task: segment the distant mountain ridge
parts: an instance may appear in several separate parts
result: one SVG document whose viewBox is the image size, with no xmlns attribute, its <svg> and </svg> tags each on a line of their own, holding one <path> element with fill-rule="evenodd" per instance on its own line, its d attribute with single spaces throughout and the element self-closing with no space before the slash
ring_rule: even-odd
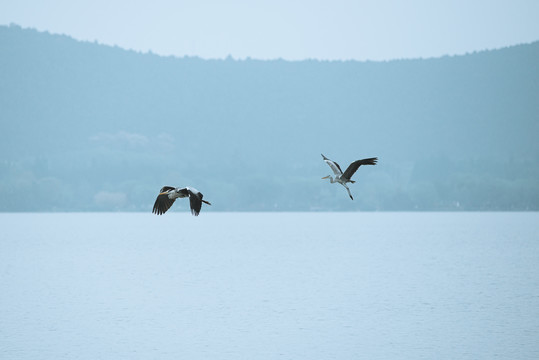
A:
<svg viewBox="0 0 539 360">
<path fill-rule="evenodd" d="M 518 43 L 511 45 L 494 48 L 487 48 L 459 54 L 448 54 L 439 56 L 403 58 L 399 58 L 384 60 L 329 59 L 308 58 L 301 60 L 290 60 L 282 58 L 266 59 L 260 59 L 251 57 L 241 58 L 236 58 L 230 55 L 225 58 L 209 58 L 192 55 L 176 56 L 178 55 L 163 55 L 150 51 L 141 51 L 133 49 L 125 48 L 121 46 L 102 43 L 97 40 L 81 40 L 66 34 L 60 33 L 55 33 L 47 31 L 41 31 L 34 28 L 26 28 L 14 23 L 6 25 L 0 24 L 0 28 L 4 31 L 14 30 L 26 32 L 28 36 L 34 36 L 39 34 L 54 37 L 65 40 L 74 41 L 81 44 L 95 45 L 112 49 L 117 49 L 128 52 L 133 54 L 155 56 L 162 58 L 185 59 L 196 59 L 206 61 L 271 61 L 300 62 L 306 61 L 325 62 L 336 62 L 341 63 L 346 62 L 373 63 L 385 63 L 397 61 L 414 61 L 435 60 L 448 57 L 452 58 L 507 50 L 513 49 L 517 47 L 525 47 L 539 43 L 539 39 L 535 41 Z"/>
<path fill-rule="evenodd" d="M 155 192 L 163 185 L 193 185 L 218 204 L 213 210 L 511 210 L 539 209 L 539 102 L 539 42 L 464 55 L 422 60 L 397 60 L 388 62 L 248 60 L 205 60 L 191 57 L 179 58 L 140 53 L 12 26 L 0 26 L 0 179 L 0 211 L 85 211 L 104 210 L 145 211 L 153 203 Z M 344 190 L 319 179 L 330 171 L 320 158 L 321 152 L 344 165 L 360 157 L 379 156 L 379 165 L 357 171 L 357 182 L 351 189 L 357 201 L 349 201 Z M 27 185 L 38 190 L 39 196 L 25 194 Z"/>
</svg>

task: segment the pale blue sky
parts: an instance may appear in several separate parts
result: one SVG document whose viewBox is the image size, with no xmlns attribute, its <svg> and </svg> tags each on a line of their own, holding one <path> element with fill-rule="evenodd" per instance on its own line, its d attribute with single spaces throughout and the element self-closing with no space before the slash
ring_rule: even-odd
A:
<svg viewBox="0 0 539 360">
<path fill-rule="evenodd" d="M 149 50 L 157 54 L 182 56 L 187 55 L 209 58 L 222 58 L 230 55 L 236 58 L 243 58 L 300 60 L 308 58 L 329 59 L 384 60 L 399 58 L 436 57 L 496 48 L 539 40 L 539 0 L 334 0 L 329 1 L 303 0 L 222 1 L 208 0 L 177 1 L 169 0 L 94 0 L 90 1 L 56 0 L 0 0 L 0 24 L 6 25 L 12 23 L 53 33 L 65 34 L 81 40 L 88 40 L 145 52 Z"/>
</svg>

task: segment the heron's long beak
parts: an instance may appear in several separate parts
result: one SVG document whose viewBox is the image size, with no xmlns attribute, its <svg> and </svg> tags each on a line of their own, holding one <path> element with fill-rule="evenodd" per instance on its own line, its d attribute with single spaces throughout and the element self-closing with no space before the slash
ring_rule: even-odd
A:
<svg viewBox="0 0 539 360">
<path fill-rule="evenodd" d="M 211 205 L 211 203 L 205 200 L 202 200 L 202 202 L 207 203 L 205 204 Z"/>
<path fill-rule="evenodd" d="M 322 179 L 326 179 L 329 178 L 329 174 L 328 176 L 322 177 Z"/>
</svg>

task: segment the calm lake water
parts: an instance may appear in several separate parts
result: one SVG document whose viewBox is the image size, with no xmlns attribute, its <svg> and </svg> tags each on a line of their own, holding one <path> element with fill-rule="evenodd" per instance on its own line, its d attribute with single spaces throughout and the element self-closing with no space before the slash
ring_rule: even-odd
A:
<svg viewBox="0 0 539 360">
<path fill-rule="evenodd" d="M 203 213 L 196 218 L 185 212 L 160 216 L 134 213 L 60 214 L 0 214 L 0 359 L 398 359 L 539 359 L 539 213 Z"/>
</svg>

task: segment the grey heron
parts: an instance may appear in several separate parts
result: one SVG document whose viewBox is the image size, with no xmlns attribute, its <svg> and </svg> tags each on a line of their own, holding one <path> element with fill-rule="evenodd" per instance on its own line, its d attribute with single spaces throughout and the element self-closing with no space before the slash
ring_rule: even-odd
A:
<svg viewBox="0 0 539 360">
<path fill-rule="evenodd" d="M 158 215 L 164 214 L 172 205 L 177 198 L 182 198 L 189 197 L 191 212 L 194 216 L 198 216 L 201 209 L 202 203 L 210 205 L 212 204 L 203 199 L 203 194 L 197 190 L 191 187 L 176 188 L 169 186 L 164 186 L 160 191 L 154 204 L 152 212 Z"/>
<path fill-rule="evenodd" d="M 330 175 L 324 177 L 321 179 L 325 179 L 329 178 L 331 183 L 339 183 L 346 188 L 350 198 L 353 200 L 353 197 L 346 183 L 354 183 L 355 181 L 351 180 L 351 178 L 361 165 L 376 165 L 378 159 L 377 157 L 358 160 L 355 161 L 350 164 L 344 173 L 342 171 L 339 164 L 329 159 L 322 154 L 323 160 L 324 160 L 334 172 L 335 178 Z"/>
</svg>

